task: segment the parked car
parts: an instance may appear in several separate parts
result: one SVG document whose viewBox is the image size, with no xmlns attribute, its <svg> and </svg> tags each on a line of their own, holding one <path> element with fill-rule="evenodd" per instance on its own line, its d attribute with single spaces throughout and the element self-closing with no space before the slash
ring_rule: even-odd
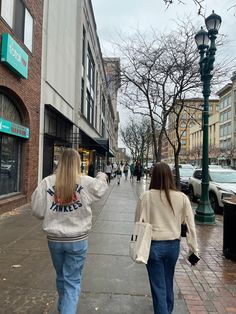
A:
<svg viewBox="0 0 236 314">
<path fill-rule="evenodd" d="M 179 164 L 179 169 L 193 169 L 194 171 L 195 167 L 191 164 Z M 169 164 L 170 167 L 173 172 L 175 169 L 175 164 Z"/>
<path fill-rule="evenodd" d="M 188 166 L 187 164 L 181 164 L 179 165 L 180 183 L 180 187 L 181 191 L 187 194 L 188 194 L 189 190 L 189 186 L 188 181 L 189 183 L 189 178 L 193 175 L 194 169 L 195 168 L 191 165 Z M 172 172 L 175 177 L 175 169 L 173 169 Z"/>
<path fill-rule="evenodd" d="M 221 200 L 229 198 L 233 195 L 236 195 L 236 171 L 232 169 L 214 168 L 209 168 L 209 197 L 211 205 L 215 213 L 222 213 L 224 204 Z M 201 195 L 201 187 L 202 173 L 202 169 L 196 169 L 193 174 L 193 176 L 189 178 L 189 196 L 192 201 L 196 201 Z"/>
<path fill-rule="evenodd" d="M 144 166 L 144 173 L 146 174 L 150 174 L 150 172 L 152 169 L 154 165 L 154 162 L 148 162 L 147 165 Z"/>
<path fill-rule="evenodd" d="M 181 168 L 179 169 L 180 175 L 180 187 L 181 191 L 187 194 L 189 193 L 189 186 L 188 181 L 189 183 L 189 178 L 193 175 L 194 169 L 195 168 Z"/>
<path fill-rule="evenodd" d="M 195 167 L 191 164 L 179 164 L 179 168 L 190 169 L 195 169 Z"/>
<path fill-rule="evenodd" d="M 209 164 L 209 169 L 222 169 L 224 168 L 220 165 L 211 164 L 210 166 Z"/>
</svg>

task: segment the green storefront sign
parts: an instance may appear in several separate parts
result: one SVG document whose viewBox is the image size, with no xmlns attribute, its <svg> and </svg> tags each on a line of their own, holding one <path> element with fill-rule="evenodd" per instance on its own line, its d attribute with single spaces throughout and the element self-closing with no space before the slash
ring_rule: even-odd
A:
<svg viewBox="0 0 236 314">
<path fill-rule="evenodd" d="M 28 128 L 10 121 L 0 118 L 0 132 L 1 132 L 17 136 L 28 139 L 29 137 L 29 130 Z"/>
<path fill-rule="evenodd" d="M 1 58 L 1 61 L 7 66 L 21 77 L 27 79 L 28 75 L 28 56 L 27 54 L 10 35 L 6 33 L 3 33 L 2 36 Z"/>
</svg>

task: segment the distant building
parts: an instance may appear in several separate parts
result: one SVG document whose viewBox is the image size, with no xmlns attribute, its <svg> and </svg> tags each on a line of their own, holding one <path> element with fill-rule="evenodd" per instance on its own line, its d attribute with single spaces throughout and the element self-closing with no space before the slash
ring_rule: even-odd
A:
<svg viewBox="0 0 236 314">
<path fill-rule="evenodd" d="M 226 84 L 222 89 L 218 91 L 217 95 L 219 96 L 219 137 L 220 153 L 219 160 L 221 164 L 225 165 L 229 165 L 236 168 L 236 120 L 235 121 L 236 113 L 236 72 L 234 72 L 231 79 L 232 83 Z"/>
<path fill-rule="evenodd" d="M 113 121 L 112 125 L 109 124 L 107 129 L 108 131 L 110 142 L 110 147 L 114 155 L 116 153 L 118 149 L 118 134 L 119 122 L 120 122 L 119 118 L 119 114 L 117 110 L 117 97 L 118 91 L 120 87 L 120 59 L 118 58 L 103 58 L 106 75 L 107 82 L 107 86 L 110 94 L 112 108 L 110 108 L 110 113 L 112 116 L 109 121 Z"/>
<path fill-rule="evenodd" d="M 116 64 L 117 70 L 119 76 L 119 59 L 103 61 L 98 35 L 96 23 L 91 0 L 71 1 L 57 1 L 44 0 L 43 54 L 42 59 L 42 86 L 41 109 L 40 138 L 40 156 L 39 179 L 52 173 L 62 149 L 66 147 L 73 147 L 79 151 L 82 161 L 82 173 L 88 173 L 89 164 L 93 163 L 96 172 L 102 170 L 107 159 L 115 156 L 117 136 L 117 122 L 116 95 L 119 85 L 112 89 L 112 95 L 107 82 L 110 72 L 107 66 L 109 62 Z"/>
<path fill-rule="evenodd" d="M 116 162 L 118 163 L 123 162 L 123 163 L 127 160 L 126 149 L 127 148 L 118 148 L 118 150 L 116 156 Z"/>
<path fill-rule="evenodd" d="M 203 98 L 190 98 L 184 100 L 184 108 L 180 115 L 178 132 L 180 136 L 181 145 L 181 149 L 179 157 L 179 162 L 181 163 L 198 162 L 194 153 L 192 152 L 196 149 L 199 150 L 199 156 L 196 157 L 201 159 L 201 151 L 200 138 L 202 119 L 202 110 Z M 172 143 L 177 145 L 176 126 L 176 116 L 173 112 L 169 115 L 168 128 L 168 135 Z M 212 116 L 218 112 L 218 100 L 213 100 L 209 100 L 209 115 Z M 172 147 L 170 143 L 168 143 L 168 162 L 173 163 L 174 161 L 174 152 Z M 191 132 L 192 128 L 196 128 L 197 135 L 192 133 Z M 214 133 L 218 130 L 214 128 L 214 132 L 211 133 L 213 137 L 212 142 L 215 137 Z"/>
<path fill-rule="evenodd" d="M 214 114 L 210 115 L 209 119 L 208 142 L 208 146 L 209 160 L 210 164 L 215 163 L 213 164 L 218 164 L 219 162 L 220 148 L 219 150 L 219 112 L 215 112 Z M 202 153 L 203 134 L 202 129 L 202 125 L 200 124 L 196 124 L 190 128 L 190 156 L 189 158 L 190 162 L 196 165 L 201 165 Z"/>
</svg>

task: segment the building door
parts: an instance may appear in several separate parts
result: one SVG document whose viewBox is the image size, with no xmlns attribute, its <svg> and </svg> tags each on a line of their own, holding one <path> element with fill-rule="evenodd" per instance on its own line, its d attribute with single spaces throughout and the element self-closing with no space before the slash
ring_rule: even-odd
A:
<svg viewBox="0 0 236 314">
<path fill-rule="evenodd" d="M 44 141 L 43 160 L 43 178 L 52 174 L 53 172 L 54 167 L 53 163 L 54 157 L 54 140 L 46 136 L 44 137 Z"/>
</svg>

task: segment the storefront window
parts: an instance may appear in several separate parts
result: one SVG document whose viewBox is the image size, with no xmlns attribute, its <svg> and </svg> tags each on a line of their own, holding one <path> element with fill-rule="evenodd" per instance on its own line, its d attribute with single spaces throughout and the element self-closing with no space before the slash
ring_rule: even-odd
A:
<svg viewBox="0 0 236 314">
<path fill-rule="evenodd" d="M 104 171 L 103 162 L 103 158 L 102 157 L 97 155 L 96 158 L 97 156 L 96 163 L 96 172 L 103 172 Z"/>
<path fill-rule="evenodd" d="M 1 168 L 0 175 L 0 197 L 10 193 L 19 192 L 20 160 L 20 154 L 21 142 L 18 138 L 6 135 L 0 133 L 0 170 Z"/>
<path fill-rule="evenodd" d="M 21 124 L 21 119 L 20 114 L 19 112 L 10 98 L 9 98 L 4 94 L 0 93 L 0 117 L 10 121 L 14 121 L 16 123 Z"/>
<path fill-rule="evenodd" d="M 91 155 L 89 154 L 92 154 L 92 151 L 87 150 L 83 148 L 80 148 L 79 151 L 81 159 L 81 173 L 86 174 L 88 173 L 88 169 L 90 161 Z"/>
<path fill-rule="evenodd" d="M 0 197 L 12 193 L 19 192 L 20 172 L 20 164 L 21 160 L 20 156 L 21 146 L 21 138 L 13 136 L 0 132 Z M 11 99 L 4 94 L 0 93 L 0 118 L 20 124 L 22 123 L 21 117 L 19 112 L 14 104 Z"/>
<path fill-rule="evenodd" d="M 61 145 L 55 145 L 54 143 L 54 148 L 53 163 L 53 171 L 55 171 L 58 165 L 58 163 L 60 159 L 60 157 L 64 149 L 68 147 L 66 147 Z"/>
</svg>

